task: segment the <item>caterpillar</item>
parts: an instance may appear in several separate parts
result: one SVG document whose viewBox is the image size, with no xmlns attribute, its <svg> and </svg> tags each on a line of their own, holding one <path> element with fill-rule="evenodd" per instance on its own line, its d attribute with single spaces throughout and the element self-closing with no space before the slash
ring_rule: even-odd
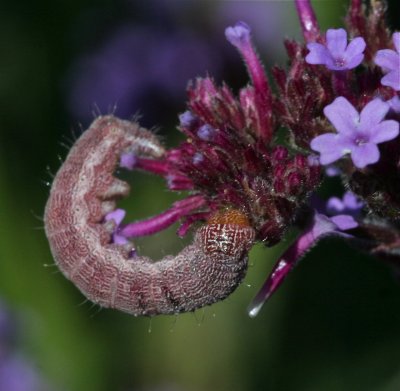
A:
<svg viewBox="0 0 400 391">
<path fill-rule="evenodd" d="M 117 200 L 128 195 L 131 186 L 114 176 L 121 154 L 133 151 L 136 155 L 158 159 L 166 152 L 155 135 L 135 122 L 125 121 L 112 116 L 103 116 L 96 119 L 74 144 L 54 179 L 44 213 L 45 230 L 53 257 L 61 272 L 91 301 L 107 308 L 114 308 L 136 316 L 145 315 L 174 314 L 191 311 L 226 298 L 241 282 L 247 270 L 248 252 L 254 241 L 255 233 L 249 224 L 239 218 L 216 217 L 200 227 L 194 234 L 193 241 L 175 256 L 167 256 L 156 262 L 145 256 L 130 257 L 130 246 L 112 243 L 110 229 L 104 221 L 105 215 L 115 210 Z"/>
</svg>

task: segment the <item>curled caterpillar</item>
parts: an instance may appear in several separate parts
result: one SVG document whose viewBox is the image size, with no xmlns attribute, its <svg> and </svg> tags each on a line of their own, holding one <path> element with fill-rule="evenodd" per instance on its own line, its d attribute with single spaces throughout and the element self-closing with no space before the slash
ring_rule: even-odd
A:
<svg viewBox="0 0 400 391">
<path fill-rule="evenodd" d="M 111 234 L 104 221 L 104 216 L 116 208 L 116 200 L 127 195 L 130 189 L 127 183 L 113 176 L 121 155 L 126 152 L 133 152 L 139 156 L 161 158 L 165 152 L 155 135 L 134 122 L 124 121 L 111 116 L 104 116 L 95 120 L 91 126 L 76 142 L 54 179 L 44 217 L 46 234 L 56 263 L 65 276 L 73 282 L 87 298 L 103 307 L 115 308 L 133 315 L 144 315 L 173 314 L 191 311 L 225 298 L 240 284 L 247 270 L 248 252 L 254 240 L 254 230 L 242 219 L 214 218 L 195 232 L 193 242 L 175 256 L 167 256 L 156 263 L 144 256 L 129 257 L 130 247 L 111 243 Z"/>
</svg>

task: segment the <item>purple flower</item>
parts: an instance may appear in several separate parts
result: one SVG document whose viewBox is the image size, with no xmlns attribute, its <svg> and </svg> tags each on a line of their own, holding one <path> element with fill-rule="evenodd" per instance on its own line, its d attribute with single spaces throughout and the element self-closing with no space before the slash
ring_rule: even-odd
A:
<svg viewBox="0 0 400 391">
<path fill-rule="evenodd" d="M 387 49 L 379 50 L 376 54 L 374 62 L 381 67 L 386 74 L 381 80 L 381 84 L 392 88 L 397 91 L 400 91 L 400 32 L 398 32 L 393 34 L 393 43 L 396 50 Z"/>
<path fill-rule="evenodd" d="M 197 117 L 190 111 L 188 110 L 183 113 L 179 115 L 180 126 L 184 127 L 189 128 L 196 123 Z"/>
<path fill-rule="evenodd" d="M 205 141 L 211 141 L 213 138 L 216 132 L 216 130 L 211 126 L 207 124 L 205 124 L 198 129 L 197 134 L 199 138 Z"/>
<path fill-rule="evenodd" d="M 250 35 L 251 30 L 249 26 L 244 22 L 238 21 L 235 26 L 226 28 L 225 33 L 226 38 L 229 42 L 240 50 L 245 50 L 251 45 L 250 40 L 251 40 Z"/>
<path fill-rule="evenodd" d="M 336 166 L 332 164 L 325 167 L 325 174 L 329 177 L 333 177 L 340 176 L 342 172 L 339 167 Z"/>
<path fill-rule="evenodd" d="M 390 105 L 390 109 L 395 113 L 399 114 L 400 112 L 400 97 L 396 95 L 397 96 L 395 96 L 387 101 L 385 102 L 388 103 Z"/>
<path fill-rule="evenodd" d="M 336 197 L 332 197 L 328 199 L 326 206 L 327 213 L 335 216 L 344 214 L 356 217 L 360 214 L 360 212 L 364 205 L 363 201 L 353 193 L 349 191 L 346 191 L 342 199 Z"/>
<path fill-rule="evenodd" d="M 339 71 L 351 69 L 357 67 L 362 62 L 364 57 L 363 52 L 366 46 L 364 39 L 360 37 L 355 38 L 347 45 L 347 32 L 343 29 L 329 29 L 326 33 L 326 44 L 312 43 L 307 44 L 307 47 L 310 51 L 305 59 L 308 64 L 319 64 L 324 65 L 331 70 Z"/>
<path fill-rule="evenodd" d="M 137 162 L 137 158 L 135 154 L 132 152 L 127 152 L 123 154 L 122 154 L 120 158 L 120 167 L 125 168 L 131 170 L 134 168 Z"/>
<path fill-rule="evenodd" d="M 351 154 L 352 161 L 356 167 L 363 168 L 369 164 L 376 163 L 380 157 L 380 153 L 377 144 L 394 139 L 399 135 L 399 125 L 397 121 L 391 120 L 383 120 L 390 108 L 388 104 L 377 98 L 369 102 L 359 114 L 347 99 L 343 97 L 337 97 L 334 102 L 324 108 L 324 113 L 339 133 L 328 133 L 318 136 L 311 141 L 311 148 L 320 153 L 320 160 L 321 164 L 326 165 L 332 163 L 347 154 Z"/>
<path fill-rule="evenodd" d="M 337 197 L 332 197 L 328 199 L 328 201 L 323 200 L 314 193 L 310 198 L 310 206 L 314 209 L 315 213 L 330 219 L 330 220 L 340 231 L 344 231 L 355 228 L 359 225 L 355 218 L 359 217 L 364 204 L 358 197 L 348 190 L 341 199 Z"/>
<path fill-rule="evenodd" d="M 121 222 L 122 222 L 126 214 L 126 211 L 122 209 L 115 209 L 115 210 L 109 213 L 105 216 L 105 221 L 113 221 L 115 225 L 114 231 L 112 236 L 113 238 L 113 242 L 120 245 L 124 245 L 128 243 L 129 243 L 128 239 L 124 236 L 119 233 L 120 229 Z"/>
</svg>

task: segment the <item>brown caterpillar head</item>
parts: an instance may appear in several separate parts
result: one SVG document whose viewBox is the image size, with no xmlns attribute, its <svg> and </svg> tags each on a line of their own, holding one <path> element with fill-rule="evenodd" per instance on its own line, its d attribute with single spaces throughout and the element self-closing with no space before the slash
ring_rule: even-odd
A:
<svg viewBox="0 0 400 391">
<path fill-rule="evenodd" d="M 200 229 L 204 251 L 211 256 L 217 257 L 219 255 L 230 257 L 239 258 L 247 253 L 250 249 L 254 241 L 255 235 L 254 229 L 250 225 L 248 218 L 240 211 L 233 209 L 228 209 L 223 211 L 219 211 L 214 214 L 208 219 L 206 224 Z"/>
</svg>

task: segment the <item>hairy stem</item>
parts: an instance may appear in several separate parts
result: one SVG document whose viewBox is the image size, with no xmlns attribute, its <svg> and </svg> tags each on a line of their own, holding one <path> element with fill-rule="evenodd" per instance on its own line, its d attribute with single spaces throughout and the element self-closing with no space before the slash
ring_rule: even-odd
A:
<svg viewBox="0 0 400 391">
<path fill-rule="evenodd" d="M 316 42 L 320 36 L 320 31 L 318 23 L 312 6 L 310 0 L 295 0 L 296 9 L 300 19 L 300 22 L 304 38 L 306 42 Z"/>
</svg>

